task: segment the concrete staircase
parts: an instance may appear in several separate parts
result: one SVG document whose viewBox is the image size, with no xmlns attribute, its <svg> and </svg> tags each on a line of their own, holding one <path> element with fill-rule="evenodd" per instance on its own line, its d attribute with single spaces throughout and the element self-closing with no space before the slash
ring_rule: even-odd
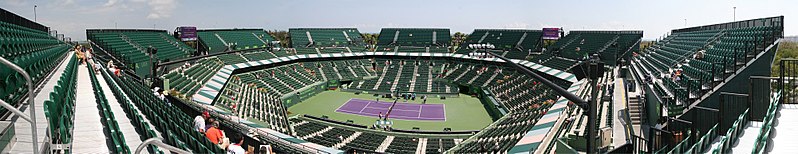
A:
<svg viewBox="0 0 798 154">
<path fill-rule="evenodd" d="M 354 134 L 345 139 L 340 143 L 333 145 L 334 146 L 332 147 L 337 149 L 342 147 L 355 139 L 363 133 L 361 132 L 355 132 Z"/>
<path fill-rule="evenodd" d="M 633 125 L 637 126 L 641 125 L 642 121 L 645 120 L 645 117 L 643 117 L 642 112 L 642 105 L 638 97 L 631 97 L 631 95 L 628 99 L 628 103 L 630 116 Z"/>
<path fill-rule="evenodd" d="M 385 140 L 380 144 L 376 150 L 378 152 L 385 152 L 395 137 L 396 136 L 387 136 Z"/>
</svg>

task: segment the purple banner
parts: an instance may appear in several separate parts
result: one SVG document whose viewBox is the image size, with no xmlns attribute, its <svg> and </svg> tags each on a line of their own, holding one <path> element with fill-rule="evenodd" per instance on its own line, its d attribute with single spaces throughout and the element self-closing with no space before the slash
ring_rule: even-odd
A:
<svg viewBox="0 0 798 154">
<path fill-rule="evenodd" d="M 559 39 L 560 35 L 560 29 L 558 28 L 543 28 L 543 39 Z"/>
<path fill-rule="evenodd" d="M 195 27 L 179 27 L 180 32 L 180 36 L 181 40 L 186 41 L 198 40 L 197 39 L 197 32 L 196 34 L 197 28 Z"/>
</svg>

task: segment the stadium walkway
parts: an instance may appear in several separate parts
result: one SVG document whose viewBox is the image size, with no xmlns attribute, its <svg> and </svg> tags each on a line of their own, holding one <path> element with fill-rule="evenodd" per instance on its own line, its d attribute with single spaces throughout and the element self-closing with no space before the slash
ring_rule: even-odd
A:
<svg viewBox="0 0 798 154">
<path fill-rule="evenodd" d="M 113 113 L 119 126 L 119 128 L 125 138 L 125 142 L 130 149 L 134 151 L 136 147 L 142 143 L 141 137 L 136 130 L 136 129 L 124 111 L 121 105 L 117 100 L 114 94 L 106 83 L 104 76 L 100 75 L 96 75 L 100 86 L 108 102 L 110 107 L 111 113 Z"/>
<path fill-rule="evenodd" d="M 59 79 L 63 73 L 69 61 L 74 55 L 72 51 L 70 51 L 58 66 L 48 79 L 44 82 L 43 86 L 34 98 L 34 103 L 36 110 L 37 131 L 38 141 L 40 142 L 39 147 L 40 149 L 43 145 L 49 123 L 46 116 L 44 114 L 44 109 L 43 102 L 49 99 L 49 95 L 53 90 Z M 11 153 L 34 153 L 32 150 L 32 135 L 30 129 L 31 128 L 30 123 L 22 119 L 17 119 L 14 123 L 16 142 L 8 152 Z M 19 109 L 27 115 L 31 114 L 28 106 Z M 15 115 L 14 118 L 18 118 Z"/>
<path fill-rule="evenodd" d="M 103 125 L 92 85 L 89 68 L 84 65 L 78 66 L 76 95 L 75 116 L 73 132 L 72 151 L 74 153 L 110 153 L 107 143 L 106 136 L 104 133 Z"/>
<path fill-rule="evenodd" d="M 774 124 L 774 129 L 771 133 L 772 138 L 768 145 L 768 153 L 794 153 L 798 152 L 798 139 L 798 118 L 798 104 L 784 104 L 777 115 Z"/>
<path fill-rule="evenodd" d="M 771 138 L 767 145 L 766 153 L 795 153 L 798 149 L 798 140 L 794 140 L 798 137 L 798 104 L 782 104 L 782 105 L 777 115 L 773 125 L 775 129 L 770 133 Z M 732 149 L 732 152 L 737 153 L 747 153 L 752 152 L 756 139 L 763 124 L 762 122 L 751 121 L 748 124 L 739 140 Z"/>
<path fill-rule="evenodd" d="M 627 126 L 626 123 L 632 123 L 624 118 L 628 112 L 624 112 L 627 107 L 627 99 L 626 90 L 624 84 L 624 78 L 616 78 L 613 82 L 614 86 L 613 95 L 612 93 L 613 101 L 613 110 L 611 114 L 614 119 L 613 121 L 612 132 L 613 130 L 612 145 L 615 147 L 619 147 L 624 144 L 628 141 L 626 139 L 630 137 L 626 131 Z"/>
</svg>

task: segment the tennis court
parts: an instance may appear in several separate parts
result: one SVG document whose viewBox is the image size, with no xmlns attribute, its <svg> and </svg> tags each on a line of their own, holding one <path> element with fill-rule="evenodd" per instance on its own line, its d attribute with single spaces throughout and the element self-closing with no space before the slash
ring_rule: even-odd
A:
<svg viewBox="0 0 798 154">
<path fill-rule="evenodd" d="M 396 103 L 388 116 L 389 119 L 419 120 L 444 121 L 446 120 L 445 115 L 444 104 L 426 104 L 404 103 Z M 344 113 L 375 117 L 384 116 L 387 114 L 393 102 L 387 102 L 371 100 L 355 99 L 351 99 L 335 110 L 335 111 Z"/>
</svg>

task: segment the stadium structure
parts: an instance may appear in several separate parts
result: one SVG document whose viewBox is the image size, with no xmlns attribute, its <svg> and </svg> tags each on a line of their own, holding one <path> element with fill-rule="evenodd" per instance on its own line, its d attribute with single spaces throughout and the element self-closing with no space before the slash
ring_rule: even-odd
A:
<svg viewBox="0 0 798 154">
<path fill-rule="evenodd" d="M 798 60 L 782 59 L 774 65 L 774 56 L 783 37 L 784 17 L 780 16 L 674 29 L 663 38 L 641 47 L 643 30 L 614 31 L 503 29 L 476 29 L 460 44 L 454 44 L 449 28 L 382 28 L 375 44 L 368 44 L 358 28 L 289 28 L 287 40 L 281 40 L 260 28 L 198 29 L 194 27 L 179 27 L 172 31 L 152 29 L 86 29 L 87 42 L 73 41 L 45 26 L 2 9 L 0 13 L 0 63 L 2 110 L 0 149 L 6 153 L 225 153 L 224 149 L 194 129 L 194 117 L 207 112 L 227 135 L 243 134 L 245 147 L 256 153 L 626 153 L 729 153 L 733 152 L 772 153 L 789 152 L 789 146 L 772 144 L 788 140 L 795 132 L 784 131 L 797 124 L 793 88 Z M 79 44 L 92 49 L 94 57 L 82 65 L 75 48 Z M 771 78 L 772 66 L 779 67 L 780 76 Z"/>
</svg>

